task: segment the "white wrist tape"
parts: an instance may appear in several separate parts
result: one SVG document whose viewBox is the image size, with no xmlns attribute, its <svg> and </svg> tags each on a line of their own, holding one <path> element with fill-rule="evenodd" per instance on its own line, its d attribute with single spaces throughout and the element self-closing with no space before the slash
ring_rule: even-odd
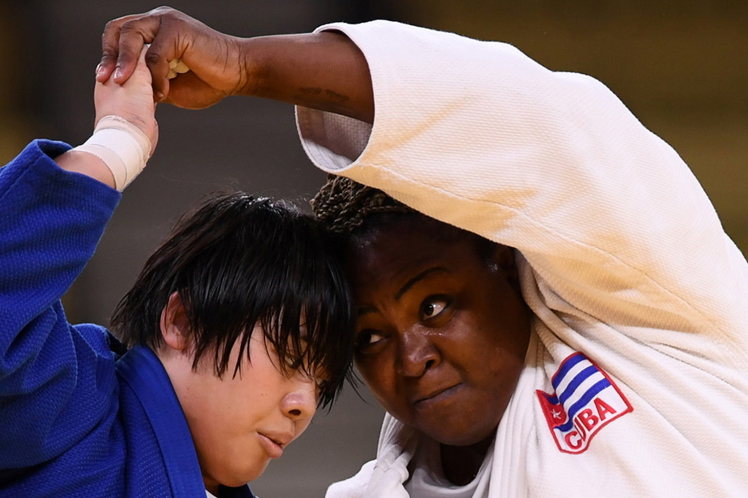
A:
<svg viewBox="0 0 748 498">
<path fill-rule="evenodd" d="M 92 154 L 100 158 L 110 170 L 114 177 L 116 190 L 122 191 L 145 167 L 150 156 L 151 144 L 147 136 L 137 127 L 119 116 L 109 115 L 100 119 L 91 137 L 83 144 L 75 148 Z"/>
</svg>

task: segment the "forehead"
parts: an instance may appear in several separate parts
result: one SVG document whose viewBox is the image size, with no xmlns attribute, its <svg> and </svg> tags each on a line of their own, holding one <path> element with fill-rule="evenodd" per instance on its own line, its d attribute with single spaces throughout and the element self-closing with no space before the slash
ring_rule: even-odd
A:
<svg viewBox="0 0 748 498">
<path fill-rule="evenodd" d="M 377 281 L 388 280 L 394 283 L 431 268 L 443 268 L 448 274 L 458 270 L 471 262 L 479 262 L 479 252 L 476 247 L 478 237 L 472 234 L 421 215 L 403 216 L 369 229 L 353 238 L 347 256 L 347 268 L 354 286 L 368 285 Z"/>
</svg>

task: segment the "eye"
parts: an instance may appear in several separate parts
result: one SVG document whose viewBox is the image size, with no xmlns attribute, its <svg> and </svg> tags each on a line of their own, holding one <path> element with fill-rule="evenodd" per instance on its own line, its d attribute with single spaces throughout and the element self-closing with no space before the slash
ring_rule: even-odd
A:
<svg viewBox="0 0 748 498">
<path fill-rule="evenodd" d="M 315 382 L 318 394 L 326 392 L 328 390 L 329 380 L 316 377 L 313 378 L 314 382 Z"/>
<path fill-rule="evenodd" d="M 308 358 L 308 348 L 309 346 L 305 330 L 303 328 L 297 344 L 295 342 L 293 338 L 289 336 L 287 342 L 287 347 L 283 359 L 283 365 L 291 372 L 307 367 L 306 363 Z"/>
<path fill-rule="evenodd" d="M 439 316 L 449 305 L 449 300 L 444 297 L 437 296 L 435 297 L 430 297 L 425 300 L 421 306 L 420 312 L 421 320 L 427 320 Z"/>
<path fill-rule="evenodd" d="M 315 383 L 319 392 L 324 392 L 327 388 L 330 382 L 331 378 L 329 373 L 325 367 L 319 367 L 314 370 L 310 377 Z"/>
<path fill-rule="evenodd" d="M 283 365 L 284 363 L 285 369 L 289 372 L 294 372 L 301 368 L 303 364 L 303 358 L 296 356 L 286 355 L 283 360 Z"/>
<path fill-rule="evenodd" d="M 356 349 L 363 351 L 384 339 L 384 335 L 373 330 L 369 329 L 364 329 L 357 334 L 355 342 Z"/>
</svg>

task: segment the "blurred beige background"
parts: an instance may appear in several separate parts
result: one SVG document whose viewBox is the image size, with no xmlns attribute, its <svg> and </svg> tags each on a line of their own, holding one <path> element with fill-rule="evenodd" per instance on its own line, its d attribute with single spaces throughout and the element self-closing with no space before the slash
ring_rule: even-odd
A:
<svg viewBox="0 0 748 498">
<path fill-rule="evenodd" d="M 222 31 L 241 36 L 308 31 L 322 23 L 339 20 L 357 22 L 375 18 L 388 18 L 485 39 L 508 41 L 551 69 L 589 73 L 609 85 L 650 130 L 664 138 L 686 159 L 712 199 L 728 232 L 745 253 L 748 241 L 748 3 L 738 0 L 691 1 L 685 0 L 574 1 L 542 0 L 321 0 L 227 1 L 175 0 L 170 4 Z M 323 175 L 310 166 L 297 140 L 291 107 L 273 102 L 234 99 L 198 113 L 162 106 L 158 110 L 161 133 L 159 148 L 145 174 L 129 188 L 91 264 L 65 298 L 70 320 L 107 324 L 112 308 L 132 283 L 139 268 L 177 214 L 204 193 L 229 186 L 261 194 L 292 199 L 304 205 L 323 180 Z M 93 118 L 92 93 L 93 73 L 99 57 L 100 33 L 106 21 L 122 15 L 149 10 L 159 4 L 141 0 L 118 2 L 111 0 L 0 0 L 0 161 L 5 164 L 33 137 L 56 138 L 77 145 L 89 137 Z M 362 389 L 362 400 L 350 388 L 330 414 L 319 414 L 306 434 L 251 487 L 263 498 L 295 496 L 322 496 L 327 483 L 348 476 L 375 453 L 381 411 Z"/>
</svg>

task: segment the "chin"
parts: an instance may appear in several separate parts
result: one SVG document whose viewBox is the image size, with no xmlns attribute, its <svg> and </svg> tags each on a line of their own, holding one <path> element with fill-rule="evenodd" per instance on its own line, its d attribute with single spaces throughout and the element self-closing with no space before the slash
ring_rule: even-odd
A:
<svg viewBox="0 0 748 498">
<path fill-rule="evenodd" d="M 436 431 L 421 431 L 438 443 L 449 446 L 464 447 L 470 446 L 482 443 L 495 437 L 498 423 L 490 426 L 482 428 L 475 425 L 469 427 L 464 430 L 457 430 L 443 431 L 444 427 L 449 427 L 446 425 L 441 427 Z"/>
<path fill-rule="evenodd" d="M 232 488 L 240 487 L 250 482 L 260 475 L 259 474 L 249 479 L 237 478 L 235 475 L 230 478 L 223 479 L 219 482 L 222 486 Z"/>
<path fill-rule="evenodd" d="M 240 487 L 260 477 L 267 466 L 267 464 L 259 468 L 255 467 L 250 469 L 235 469 L 235 471 L 230 473 L 225 473 L 221 475 L 219 481 L 221 485 L 228 487 Z"/>
<path fill-rule="evenodd" d="M 495 436 L 495 431 L 491 431 L 490 433 L 478 436 L 468 435 L 451 435 L 449 436 L 431 437 L 436 441 L 442 445 L 458 447 L 466 447 L 478 444 L 483 442 L 486 440 Z"/>
</svg>

